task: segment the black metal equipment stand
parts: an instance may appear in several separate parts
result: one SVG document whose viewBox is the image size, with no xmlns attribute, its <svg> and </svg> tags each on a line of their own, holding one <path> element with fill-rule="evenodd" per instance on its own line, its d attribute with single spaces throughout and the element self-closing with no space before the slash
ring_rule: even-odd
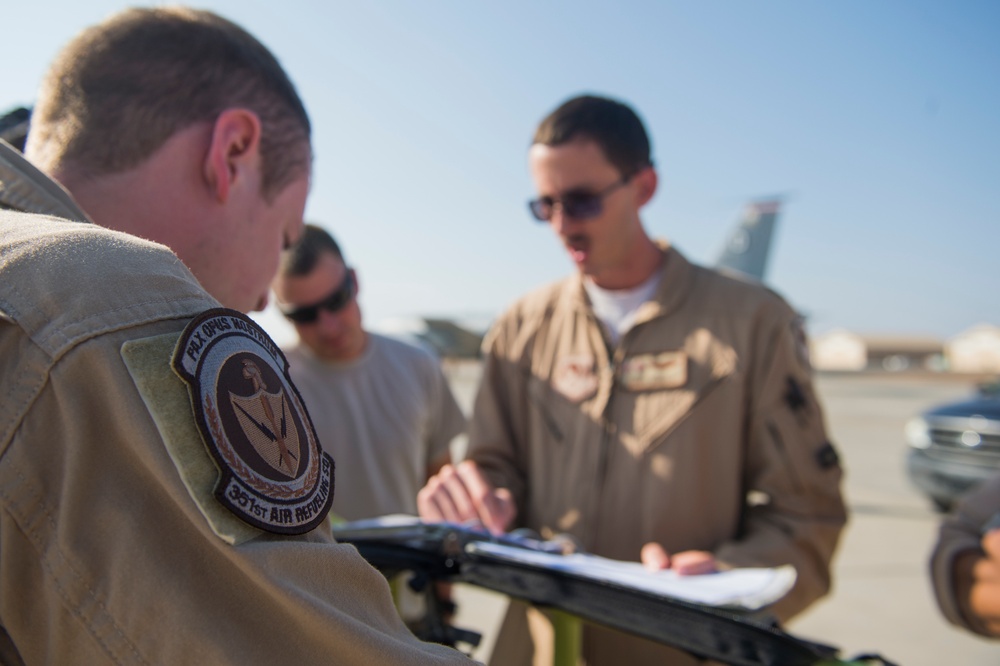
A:
<svg viewBox="0 0 1000 666">
<path fill-rule="evenodd" d="M 836 648 L 797 638 L 751 614 L 681 601 L 610 582 L 497 557 L 468 545 L 478 541 L 487 541 L 543 549 L 550 543 L 498 537 L 454 525 L 417 523 L 409 525 L 376 527 L 363 523 L 349 523 L 333 528 L 338 541 L 355 545 L 364 558 L 381 571 L 415 571 L 412 587 L 430 589 L 433 581 L 461 582 L 485 588 L 538 606 L 558 609 L 586 620 L 681 649 L 700 658 L 710 659 L 734 666 L 804 666 L 873 663 L 866 661 L 841 662 Z M 478 634 L 449 626 L 440 620 L 442 614 L 435 607 L 434 594 L 428 594 L 431 606 L 427 633 L 420 638 L 452 645 L 457 641 L 478 645 Z M 876 657 L 875 663 L 889 663 Z"/>
</svg>

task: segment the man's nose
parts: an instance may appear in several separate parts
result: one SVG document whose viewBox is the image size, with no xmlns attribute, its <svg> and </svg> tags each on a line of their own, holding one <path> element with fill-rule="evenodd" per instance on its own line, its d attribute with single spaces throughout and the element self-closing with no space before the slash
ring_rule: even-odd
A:
<svg viewBox="0 0 1000 666">
<path fill-rule="evenodd" d="M 319 309 L 317 324 L 327 333 L 334 333 L 340 330 L 342 326 L 341 316 L 341 311 L 332 312 L 324 307 Z"/>
<path fill-rule="evenodd" d="M 563 234 L 566 228 L 578 223 L 578 220 L 567 214 L 562 203 L 557 201 L 552 206 L 549 222 L 553 229 L 559 234 Z"/>
</svg>

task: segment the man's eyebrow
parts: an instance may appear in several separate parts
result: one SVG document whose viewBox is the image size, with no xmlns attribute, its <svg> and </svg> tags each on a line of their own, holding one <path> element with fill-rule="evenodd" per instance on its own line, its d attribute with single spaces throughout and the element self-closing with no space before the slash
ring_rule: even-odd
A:
<svg viewBox="0 0 1000 666">
<path fill-rule="evenodd" d="M 587 186 L 577 186 L 563 192 L 560 196 L 564 197 L 569 196 L 577 196 L 582 195 L 587 196 L 595 194 L 598 192 L 598 188 Z"/>
</svg>

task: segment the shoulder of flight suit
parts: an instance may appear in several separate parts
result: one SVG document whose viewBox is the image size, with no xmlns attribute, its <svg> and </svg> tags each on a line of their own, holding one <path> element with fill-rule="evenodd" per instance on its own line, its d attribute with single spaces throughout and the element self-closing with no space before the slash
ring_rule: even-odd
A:
<svg viewBox="0 0 1000 666">
<path fill-rule="evenodd" d="M 4 404 L 10 406 L 0 418 L 0 442 L 7 443 L 27 407 L 47 380 L 51 368 L 70 351 L 85 342 L 111 332 L 148 322 L 186 318 L 217 305 L 197 284 L 190 272 L 164 247 L 92 225 L 27 213 L 0 210 L 0 280 L 5 287 L 0 291 L 0 316 L 18 335 L 4 335 L 5 344 L 18 349 L 3 367 L 17 382 L 8 382 L 3 390 Z"/>
<path fill-rule="evenodd" d="M 711 291 L 719 294 L 723 297 L 707 301 L 703 306 L 728 312 L 731 316 L 744 317 L 760 316 L 791 319 L 795 317 L 796 313 L 782 296 L 772 288 L 748 277 L 732 272 L 694 265 L 695 274 L 693 294 L 697 294 L 703 290 Z"/>
<path fill-rule="evenodd" d="M 61 218 L 86 222 L 90 221 L 86 214 L 73 199 L 70 193 L 58 183 L 44 174 L 26 159 L 23 154 L 5 141 L 0 138 L 0 209 L 9 209 L 56 216 Z"/>
<path fill-rule="evenodd" d="M 576 303 L 574 285 L 579 285 L 579 277 L 574 275 L 536 288 L 520 298 L 507 308 L 492 325 L 484 338 L 482 346 L 484 354 L 496 354 L 511 358 L 521 356 L 529 342 L 543 327 L 552 323 L 554 312 L 558 309 L 572 309 Z"/>
<path fill-rule="evenodd" d="M 190 316 L 219 304 L 202 290 L 189 271 L 169 249 L 161 245 L 94 225 L 10 211 L 0 211 L 0 248 L 5 287 L 0 299 L 0 309 L 23 330 L 28 337 L 54 359 L 86 339 L 145 322 Z"/>
</svg>

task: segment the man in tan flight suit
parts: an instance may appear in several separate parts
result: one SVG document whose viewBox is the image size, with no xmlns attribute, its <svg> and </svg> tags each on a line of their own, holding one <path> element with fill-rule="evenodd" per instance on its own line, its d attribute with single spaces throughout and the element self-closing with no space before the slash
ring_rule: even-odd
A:
<svg viewBox="0 0 1000 666">
<path fill-rule="evenodd" d="M 680 574 L 698 574 L 725 567 L 794 565 L 798 580 L 790 593 L 768 610 L 784 621 L 830 590 L 830 562 L 847 515 L 840 493 L 841 469 L 812 386 L 797 314 L 772 290 L 689 263 L 676 248 L 648 237 L 638 214 L 657 189 L 646 130 L 632 109 L 614 100 L 585 96 L 567 101 L 540 124 L 529 153 L 531 172 L 540 197 L 529 204 L 536 219 L 549 222 L 577 267 L 576 275 L 526 295 L 498 319 L 484 342 L 485 374 L 474 408 L 468 461 L 444 468 L 421 492 L 419 506 L 426 519 L 481 520 L 493 533 L 521 525 L 547 536 L 568 532 L 591 554 L 642 562 L 650 569 L 674 568 Z M 586 627 L 582 644 L 587 664 L 692 664 L 695 659 L 674 649 L 598 627 Z M 512 608 L 491 663 L 526 663 L 533 650 L 519 650 L 526 620 L 522 606 Z M 544 624 L 531 616 L 535 664 L 546 663 L 552 645 L 538 633 Z"/>
<path fill-rule="evenodd" d="M 311 170 L 310 121 L 293 86 L 271 53 L 241 28 L 210 13 L 176 8 L 128 10 L 78 35 L 56 59 L 40 90 L 24 157 L 0 141 L 0 394 L 0 664 L 366 664 L 467 663 L 465 657 L 446 647 L 420 643 L 407 631 L 394 611 L 386 581 L 349 546 L 336 545 L 324 523 L 334 492 L 333 461 L 321 451 L 279 349 L 244 312 L 264 306 L 281 250 L 299 237 Z"/>
</svg>

